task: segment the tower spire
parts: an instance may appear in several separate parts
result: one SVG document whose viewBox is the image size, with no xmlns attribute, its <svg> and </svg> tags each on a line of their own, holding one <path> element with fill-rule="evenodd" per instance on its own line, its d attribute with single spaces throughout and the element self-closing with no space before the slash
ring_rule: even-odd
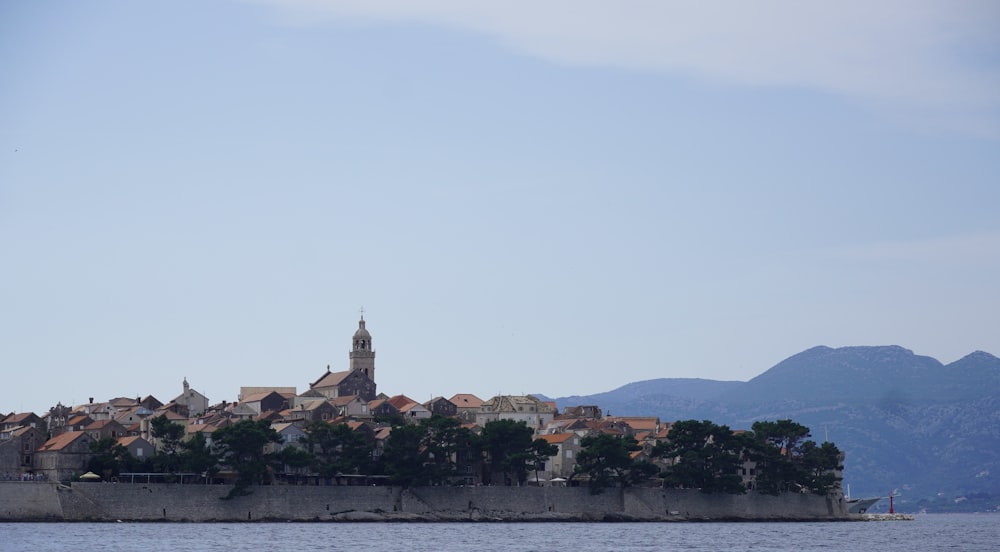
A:
<svg viewBox="0 0 1000 552">
<path fill-rule="evenodd" d="M 375 381 L 374 373 L 375 369 L 374 362 L 375 352 L 372 346 L 372 338 L 365 326 L 365 321 L 363 317 L 363 306 L 362 308 L 358 328 L 352 339 L 352 349 L 349 355 L 351 371 L 360 371 L 371 380 Z"/>
</svg>

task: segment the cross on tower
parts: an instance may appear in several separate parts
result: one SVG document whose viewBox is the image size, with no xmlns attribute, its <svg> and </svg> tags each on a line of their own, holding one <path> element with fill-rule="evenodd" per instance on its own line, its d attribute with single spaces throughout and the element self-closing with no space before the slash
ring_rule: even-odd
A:
<svg viewBox="0 0 1000 552">
<path fill-rule="evenodd" d="M 362 321 L 363 320 L 364 310 L 363 306 L 362 306 L 359 311 L 361 316 Z"/>
</svg>

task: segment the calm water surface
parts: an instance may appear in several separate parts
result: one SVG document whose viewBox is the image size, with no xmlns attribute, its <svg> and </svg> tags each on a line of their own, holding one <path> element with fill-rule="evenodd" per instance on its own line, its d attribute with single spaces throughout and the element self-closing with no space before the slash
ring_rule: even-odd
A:
<svg viewBox="0 0 1000 552">
<path fill-rule="evenodd" d="M 0 523 L 0 550 L 7 552 L 56 550 L 145 551 L 172 550 L 181 551 L 290 550 L 481 551 L 628 551 L 632 550 L 777 551 L 796 552 L 814 550 L 880 552 L 936 550 L 1000 551 L 1000 515 L 963 515 L 923 515 L 907 522 L 776 523 L 345 523 L 32 523 Z"/>
</svg>

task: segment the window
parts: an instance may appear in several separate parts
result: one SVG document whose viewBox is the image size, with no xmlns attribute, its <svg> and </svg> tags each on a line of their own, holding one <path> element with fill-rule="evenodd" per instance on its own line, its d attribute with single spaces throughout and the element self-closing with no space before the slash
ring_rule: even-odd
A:
<svg viewBox="0 0 1000 552">
<path fill-rule="evenodd" d="M 573 458 L 573 451 L 571 450 L 566 450 L 566 455 L 565 453 L 566 458 L 571 459 Z"/>
</svg>

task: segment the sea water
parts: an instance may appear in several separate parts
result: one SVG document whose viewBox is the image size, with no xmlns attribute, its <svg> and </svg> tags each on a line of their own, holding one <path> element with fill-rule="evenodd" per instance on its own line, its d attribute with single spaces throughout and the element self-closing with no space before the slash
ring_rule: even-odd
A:
<svg viewBox="0 0 1000 552">
<path fill-rule="evenodd" d="M 391 523 L 380 522 L 360 523 L 327 522 L 301 523 L 0 523 L 0 550 L 7 552 L 61 550 L 90 551 L 181 551 L 302 550 L 461 551 L 520 551 L 557 552 L 694 550 L 735 552 L 744 551 L 798 552 L 815 550 L 876 552 L 953 550 L 968 551 L 1000 551 L 1000 514 L 951 514 L 947 515 L 915 515 L 913 521 L 841 522 L 630 523 Z"/>
</svg>

